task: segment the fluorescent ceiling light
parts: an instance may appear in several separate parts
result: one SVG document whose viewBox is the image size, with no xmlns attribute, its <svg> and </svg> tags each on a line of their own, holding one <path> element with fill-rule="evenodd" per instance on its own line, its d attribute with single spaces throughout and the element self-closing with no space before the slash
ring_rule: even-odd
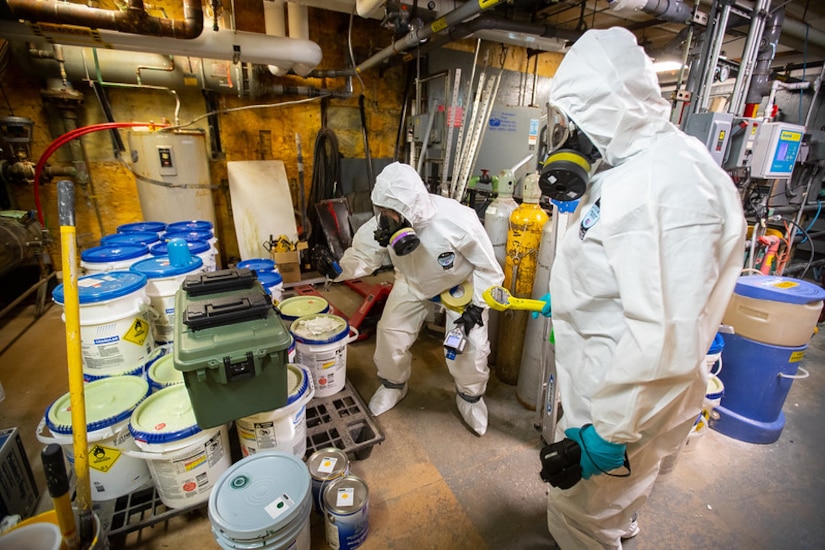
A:
<svg viewBox="0 0 825 550">
<path fill-rule="evenodd" d="M 682 63 L 678 61 L 660 61 L 652 63 L 652 66 L 655 72 L 659 73 L 664 72 L 674 71 L 678 70 L 682 68 Z"/>
</svg>

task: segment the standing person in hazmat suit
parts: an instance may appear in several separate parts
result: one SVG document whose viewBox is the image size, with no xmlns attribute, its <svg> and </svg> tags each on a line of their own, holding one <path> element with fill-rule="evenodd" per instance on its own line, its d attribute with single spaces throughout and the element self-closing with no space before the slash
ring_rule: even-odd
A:
<svg viewBox="0 0 825 550">
<path fill-rule="evenodd" d="M 703 361 L 718 329 L 743 263 L 745 222 L 736 187 L 699 141 L 688 136 L 669 122 L 670 105 L 662 96 L 650 61 L 627 29 L 589 30 L 569 49 L 553 79 L 549 100 L 557 124 L 548 134 L 565 138 L 568 151 L 548 154 L 539 181 L 545 195 L 560 200 L 573 200 L 584 193 L 554 261 L 544 315 L 552 311 L 558 384 L 563 415 L 557 427 L 555 440 L 578 444 L 582 479 L 566 490 L 551 486 L 548 499 L 548 529 L 562 549 L 621 548 L 621 539 L 637 535 L 636 513 L 645 502 L 655 482 L 662 458 L 677 452 L 699 414 L 708 381 Z M 599 156 L 607 166 L 589 181 L 589 161 Z M 554 456 L 542 452 L 543 470 Z"/>
<path fill-rule="evenodd" d="M 447 361 L 448 370 L 455 380 L 457 408 L 467 425 L 480 436 L 486 432 L 488 420 L 487 408 L 483 398 L 489 377 L 487 360 L 490 350 L 486 323 L 488 312 L 482 293 L 486 288 L 503 283 L 503 272 L 495 257 L 492 245 L 475 212 L 454 200 L 430 194 L 414 169 L 408 165 L 393 162 L 378 175 L 371 198 L 379 213 L 356 231 L 352 245 L 338 262 L 343 272 L 335 278 L 335 282 L 369 275 L 381 266 L 388 254 L 394 267 L 395 280 L 377 327 L 377 338 L 374 359 L 381 384 L 369 403 L 370 409 L 375 416 L 387 412 L 407 395 L 412 356 L 410 350 L 433 303 L 431 299 L 464 283 L 472 284 L 472 298 L 461 313 L 447 307 L 447 332 L 457 325 L 461 325 L 467 342 L 463 351 Z"/>
</svg>

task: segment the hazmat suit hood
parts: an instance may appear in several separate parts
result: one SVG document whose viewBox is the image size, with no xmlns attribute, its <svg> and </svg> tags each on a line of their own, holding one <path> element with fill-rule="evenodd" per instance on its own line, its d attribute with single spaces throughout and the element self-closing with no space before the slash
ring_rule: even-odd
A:
<svg viewBox="0 0 825 550">
<path fill-rule="evenodd" d="M 648 146 L 652 137 L 669 123 L 670 104 L 662 98 L 657 77 L 650 60 L 638 46 L 632 33 L 622 28 L 587 31 L 567 52 L 552 80 L 549 101 L 563 111 L 588 137 L 609 165 L 618 166 L 629 157 Z"/>
<path fill-rule="evenodd" d="M 436 207 L 430 194 L 427 190 L 417 172 L 409 165 L 396 162 L 389 165 L 376 177 L 376 183 L 371 195 L 371 200 L 375 206 L 392 209 L 401 214 L 416 228 L 424 227 L 436 214 Z"/>
</svg>

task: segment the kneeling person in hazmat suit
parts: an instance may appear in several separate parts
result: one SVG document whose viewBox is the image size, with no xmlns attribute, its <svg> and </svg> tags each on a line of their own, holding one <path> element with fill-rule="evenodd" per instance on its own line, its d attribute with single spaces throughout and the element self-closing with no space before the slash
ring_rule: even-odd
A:
<svg viewBox="0 0 825 550">
<path fill-rule="evenodd" d="M 566 54 L 552 81 L 549 103 L 568 130 L 548 129 L 548 135 L 563 136 L 571 128 L 580 134 L 564 148 L 587 150 L 580 145 L 588 140 L 607 165 L 587 182 L 588 173 L 565 179 L 563 164 L 554 175 L 552 152 L 545 161 L 539 183 L 545 195 L 561 200 L 581 199 L 553 263 L 545 314 L 552 310 L 557 375 L 562 411 L 555 437 L 558 444 L 575 450 L 567 462 L 580 470 L 548 492 L 548 529 L 562 549 L 621 548 L 621 539 L 637 535 L 636 511 L 645 503 L 657 477 L 662 459 L 678 451 L 698 416 L 708 382 L 703 362 L 720 324 L 743 264 L 745 223 L 737 190 L 729 176 L 713 161 L 705 146 L 669 123 L 670 104 L 663 99 L 652 64 L 629 31 L 615 28 L 585 32 Z M 558 464 L 555 454 L 542 450 L 543 478 L 549 464 Z"/>
<path fill-rule="evenodd" d="M 462 327 L 467 342 L 462 352 L 447 360 L 448 370 L 455 380 L 457 407 L 462 417 L 472 430 L 482 436 L 487 430 L 487 409 L 483 397 L 489 377 L 487 359 L 490 349 L 487 332 L 487 307 L 481 293 L 489 287 L 503 283 L 503 273 L 495 257 L 493 247 L 475 212 L 454 200 L 430 194 L 414 169 L 408 165 L 393 162 L 378 175 L 371 198 L 380 213 L 360 227 L 339 263 L 342 270 L 335 282 L 369 275 L 381 266 L 388 254 L 394 267 L 395 280 L 377 327 L 377 338 L 374 359 L 381 384 L 368 405 L 374 415 L 385 413 L 406 396 L 412 357 L 410 350 L 433 304 L 431 299 L 457 286 L 468 283 L 473 285 L 473 297 L 460 313 L 447 307 L 447 332 L 458 325 Z"/>
</svg>

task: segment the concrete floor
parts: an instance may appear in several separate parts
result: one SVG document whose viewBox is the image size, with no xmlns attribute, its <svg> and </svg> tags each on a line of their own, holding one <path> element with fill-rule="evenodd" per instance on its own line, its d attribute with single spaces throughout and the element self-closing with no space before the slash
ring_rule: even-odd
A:
<svg viewBox="0 0 825 550">
<path fill-rule="evenodd" d="M 373 448 L 369 458 L 352 463 L 352 472 L 366 481 L 370 490 L 369 533 L 363 549 L 541 549 L 555 546 L 545 524 L 545 486 L 538 476 L 540 439 L 533 425 L 533 414 L 517 403 L 514 386 L 504 385 L 492 376 L 486 398 L 490 413 L 490 426 L 486 435 L 478 438 L 463 425 L 454 404 L 454 387 L 444 365 L 440 337 L 425 329 L 414 348 L 414 363 L 409 395 L 394 409 L 378 418 L 386 440 Z M 825 494 L 825 440 L 820 433 L 825 420 L 825 336 L 815 336 L 802 363 L 810 372 L 810 378 L 795 381 L 784 407 L 788 422 L 778 442 L 770 445 L 746 444 L 710 430 L 692 452 L 682 452 L 673 472 L 661 477 L 640 517 L 641 534 L 623 546 L 630 550 L 673 548 L 779 549 L 825 548 L 825 522 L 821 520 Z M 51 509 L 39 457 L 41 446 L 33 434 L 49 403 L 67 391 L 65 340 L 60 308 L 54 306 L 31 326 L 32 308 L 22 308 L 14 318 L 0 320 L 0 378 L 7 396 L 0 406 L 0 427 L 19 426 L 30 461 L 42 493 L 39 510 Z M 182 515 L 132 534 L 113 547 L 150 549 L 171 548 L 217 548 L 205 510 Z M 349 345 L 347 377 L 366 402 L 378 385 L 372 362 L 374 339 Z M 349 314 L 359 305 L 359 297 L 339 284 L 330 294 L 330 301 Z M 312 550 L 326 548 L 322 518 L 312 514 Z"/>
</svg>

